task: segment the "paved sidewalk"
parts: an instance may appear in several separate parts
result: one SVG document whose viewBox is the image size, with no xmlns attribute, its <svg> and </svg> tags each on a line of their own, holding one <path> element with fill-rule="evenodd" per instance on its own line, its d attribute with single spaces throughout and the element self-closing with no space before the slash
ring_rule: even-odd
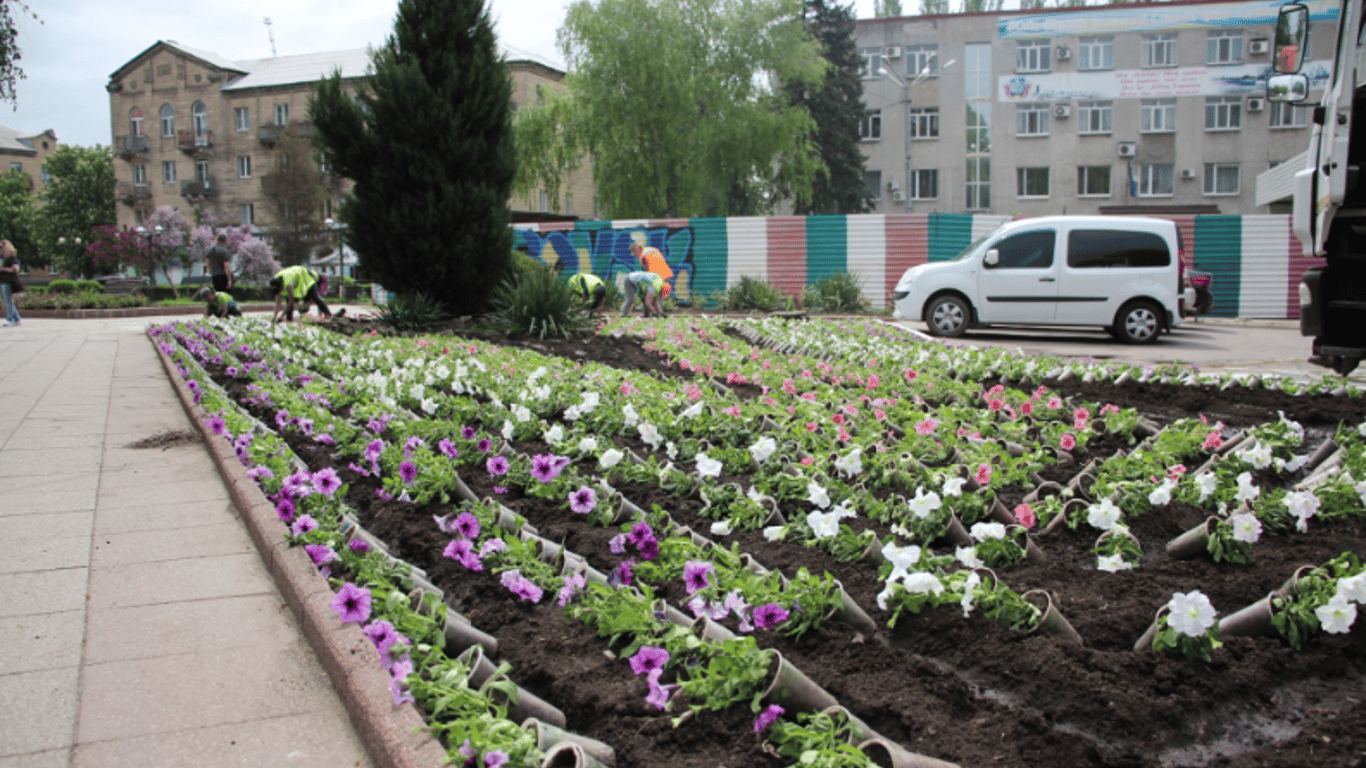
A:
<svg viewBox="0 0 1366 768">
<path fill-rule="evenodd" d="M 0 768 L 216 766 L 313 766 L 331 768 L 373 765 L 342 704 L 257 552 L 204 445 L 186 416 L 145 333 L 148 318 L 88 320 L 27 319 L 19 326 L 0 331 L 0 633 Z M 140 450 L 128 445 L 173 430 L 195 433 L 193 442 Z"/>
</svg>

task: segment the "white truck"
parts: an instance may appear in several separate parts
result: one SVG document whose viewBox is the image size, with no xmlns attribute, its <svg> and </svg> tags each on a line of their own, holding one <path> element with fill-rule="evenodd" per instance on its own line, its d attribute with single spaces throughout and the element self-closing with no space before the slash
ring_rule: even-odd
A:
<svg viewBox="0 0 1366 768">
<path fill-rule="evenodd" d="M 1292 228 L 1308 255 L 1323 257 L 1327 265 L 1307 271 L 1299 287 L 1301 335 L 1314 338 L 1310 360 L 1347 376 L 1366 355 L 1366 108 L 1366 79 L 1366 49 L 1362 40 L 1363 0 L 1341 0 L 1338 7 L 1337 32 L 1331 74 L 1312 116 L 1312 130 L 1305 166 L 1294 174 L 1292 205 Z M 1305 103 L 1309 100 L 1310 78 L 1304 73 L 1309 37 L 1310 15 L 1308 6 L 1294 2 L 1281 6 L 1276 25 L 1274 71 L 1267 84 L 1267 97 L 1274 102 Z"/>
</svg>

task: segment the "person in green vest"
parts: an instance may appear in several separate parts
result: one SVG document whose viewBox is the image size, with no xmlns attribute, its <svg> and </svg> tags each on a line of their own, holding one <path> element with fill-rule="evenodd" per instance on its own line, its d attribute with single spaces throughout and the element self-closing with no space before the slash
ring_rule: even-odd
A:
<svg viewBox="0 0 1366 768">
<path fill-rule="evenodd" d="M 606 288 L 602 280 L 593 274 L 585 273 L 576 273 L 568 279 L 567 284 L 581 299 L 586 304 L 591 302 L 589 313 L 590 316 L 603 306 L 606 295 Z"/>
<path fill-rule="evenodd" d="M 319 294 L 319 275 L 304 267 L 298 265 L 284 268 L 269 280 L 268 284 L 275 303 L 271 322 L 292 321 L 295 308 L 301 301 L 304 305 L 301 313 L 306 312 L 309 304 L 316 304 L 324 318 L 330 319 L 333 315 Z"/>
<path fill-rule="evenodd" d="M 229 317 L 241 317 L 241 312 L 234 298 L 229 293 L 216 291 L 210 286 L 205 286 L 199 292 L 196 298 L 206 302 L 205 317 L 214 316 L 222 318 Z"/>
</svg>

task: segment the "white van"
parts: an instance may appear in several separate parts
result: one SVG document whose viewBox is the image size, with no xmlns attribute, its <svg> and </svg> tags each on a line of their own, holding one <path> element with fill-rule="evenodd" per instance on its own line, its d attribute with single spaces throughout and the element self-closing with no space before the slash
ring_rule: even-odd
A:
<svg viewBox="0 0 1366 768">
<path fill-rule="evenodd" d="M 970 326 L 1000 324 L 1102 326 L 1118 339 L 1131 343 L 1149 343 L 1182 322 L 1184 269 L 1180 234 L 1173 221 L 1151 218 L 1104 216 L 1050 216 L 1013 221 L 971 244 L 952 260 L 919 265 L 906 271 L 896 286 L 894 318 L 926 321 L 930 334 L 958 337 Z"/>
</svg>

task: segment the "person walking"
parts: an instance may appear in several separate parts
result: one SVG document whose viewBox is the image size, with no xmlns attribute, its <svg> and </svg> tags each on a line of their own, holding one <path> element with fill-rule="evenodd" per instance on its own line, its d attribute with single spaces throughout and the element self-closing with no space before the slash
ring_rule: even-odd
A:
<svg viewBox="0 0 1366 768">
<path fill-rule="evenodd" d="M 316 304 L 324 318 L 330 319 L 332 314 L 319 293 L 319 276 L 303 266 L 295 266 L 283 268 L 268 283 L 275 305 L 271 322 L 292 321 L 295 307 L 301 301 L 304 305 L 300 312 L 306 312 L 309 304 Z"/>
<path fill-rule="evenodd" d="M 9 240 L 0 240 L 0 301 L 4 306 L 6 316 L 0 327 L 16 326 L 20 324 L 21 319 L 14 302 L 14 294 L 22 293 L 24 289 L 19 277 L 19 264 L 17 256 L 17 251 Z"/>
<path fill-rule="evenodd" d="M 226 246 L 227 238 L 226 234 L 218 234 L 215 245 L 208 249 L 205 255 L 205 270 L 211 274 L 213 288 L 215 292 L 225 292 L 231 289 L 233 282 L 231 271 L 231 263 L 232 255 Z"/>
<path fill-rule="evenodd" d="M 585 304 L 591 303 L 589 313 L 590 317 L 603 305 L 606 295 L 606 288 L 602 280 L 595 275 L 587 273 L 576 273 L 567 279 L 568 286 L 577 294 Z"/>
</svg>

